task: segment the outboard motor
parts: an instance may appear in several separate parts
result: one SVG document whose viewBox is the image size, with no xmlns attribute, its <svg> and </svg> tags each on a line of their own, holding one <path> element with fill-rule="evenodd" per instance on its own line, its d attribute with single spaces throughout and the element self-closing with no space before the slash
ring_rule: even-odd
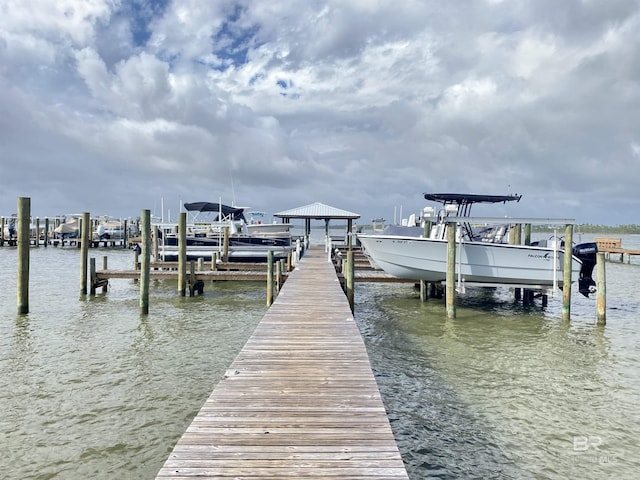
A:
<svg viewBox="0 0 640 480">
<path fill-rule="evenodd" d="M 573 248 L 573 255 L 582 261 L 582 266 L 579 274 L 579 278 L 578 282 L 579 286 L 579 292 L 586 297 L 595 290 L 596 283 L 592 278 L 592 273 L 596 264 L 597 244 L 594 242 L 590 242 L 577 245 Z"/>
</svg>

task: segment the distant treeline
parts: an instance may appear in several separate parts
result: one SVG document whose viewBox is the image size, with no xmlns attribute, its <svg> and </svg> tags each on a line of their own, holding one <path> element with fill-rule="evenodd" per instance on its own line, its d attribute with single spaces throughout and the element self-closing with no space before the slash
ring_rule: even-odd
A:
<svg viewBox="0 0 640 480">
<path fill-rule="evenodd" d="M 580 224 L 575 226 L 575 231 L 583 233 L 597 233 L 620 234 L 640 234 L 640 225 L 635 224 L 612 226 L 585 224 Z M 553 232 L 554 228 L 553 226 L 536 225 L 532 226 L 532 231 L 537 232 Z"/>
</svg>

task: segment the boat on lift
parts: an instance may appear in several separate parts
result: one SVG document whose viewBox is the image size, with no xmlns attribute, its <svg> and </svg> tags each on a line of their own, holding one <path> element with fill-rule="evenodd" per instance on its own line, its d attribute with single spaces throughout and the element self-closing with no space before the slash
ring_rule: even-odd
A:
<svg viewBox="0 0 640 480">
<path fill-rule="evenodd" d="M 446 281 L 448 250 L 447 232 L 451 225 L 456 225 L 456 276 L 463 284 L 485 286 L 507 285 L 515 287 L 544 290 L 557 286 L 563 288 L 564 255 L 571 254 L 572 281 L 578 281 L 580 292 L 587 297 L 595 285 L 592 274 L 596 259 L 597 247 L 596 243 L 586 243 L 567 248 L 562 240 L 538 242 L 528 245 L 508 244 L 509 231 L 515 224 L 530 223 L 548 224 L 553 219 L 527 219 L 471 217 L 471 207 L 476 204 L 494 204 L 520 201 L 521 195 L 446 194 L 423 194 L 426 200 L 441 203 L 441 208 L 425 207 L 420 225 L 391 226 L 380 233 L 356 235 L 366 253 L 377 266 L 393 276 L 436 283 Z M 566 219 L 559 223 L 573 223 Z"/>
<path fill-rule="evenodd" d="M 226 205 L 213 202 L 195 202 L 183 204 L 187 214 L 186 256 L 188 260 L 203 259 L 210 260 L 215 253 L 222 255 L 224 247 L 224 230 L 228 228 L 228 253 L 229 261 L 240 262 L 265 262 L 269 251 L 272 251 L 276 260 L 286 258 L 294 248 L 289 224 L 265 224 L 253 222 L 254 228 L 249 228 L 245 215 L 247 208 Z M 178 244 L 177 223 L 156 224 L 159 232 L 158 249 L 159 257 L 166 261 L 178 260 Z M 261 229 L 258 225 L 265 225 Z"/>
</svg>

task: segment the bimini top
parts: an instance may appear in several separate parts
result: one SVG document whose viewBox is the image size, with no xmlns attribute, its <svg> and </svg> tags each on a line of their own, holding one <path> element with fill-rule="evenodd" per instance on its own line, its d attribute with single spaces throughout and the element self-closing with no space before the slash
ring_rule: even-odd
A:
<svg viewBox="0 0 640 480">
<path fill-rule="evenodd" d="M 519 201 L 523 195 L 489 195 L 467 194 L 454 194 L 450 193 L 438 194 L 432 194 L 424 193 L 424 197 L 426 200 L 439 202 L 445 204 L 469 205 L 475 203 L 505 203 L 509 201 Z"/>
<path fill-rule="evenodd" d="M 190 212 L 205 212 L 220 213 L 224 216 L 232 215 L 233 220 L 239 220 L 244 219 L 244 208 L 233 207 L 218 203 L 208 202 L 194 202 L 192 203 L 185 203 L 184 208 Z"/>
</svg>

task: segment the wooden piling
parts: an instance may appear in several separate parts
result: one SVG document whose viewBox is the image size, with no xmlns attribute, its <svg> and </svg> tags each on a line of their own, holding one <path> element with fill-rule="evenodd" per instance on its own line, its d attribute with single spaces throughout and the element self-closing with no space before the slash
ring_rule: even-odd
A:
<svg viewBox="0 0 640 480">
<path fill-rule="evenodd" d="M 88 291 L 87 287 L 88 273 L 88 257 L 90 242 L 91 228 L 90 213 L 85 211 L 82 215 L 80 232 L 81 236 L 80 246 L 81 248 L 81 268 L 80 291 L 81 295 L 86 295 Z"/>
<path fill-rule="evenodd" d="M 525 224 L 524 227 L 524 245 L 530 245 L 531 243 L 531 224 Z"/>
<path fill-rule="evenodd" d="M 355 276 L 354 253 L 351 249 L 347 251 L 347 260 L 346 264 L 347 268 L 346 275 L 346 288 L 347 298 L 352 312 L 354 311 L 355 289 Z"/>
<path fill-rule="evenodd" d="M 563 277 L 563 289 L 562 316 L 563 320 L 570 320 L 571 295 L 572 267 L 573 256 L 572 253 L 573 249 L 572 245 L 573 241 L 573 225 L 568 223 L 565 227 L 565 243 L 564 254 Z"/>
<path fill-rule="evenodd" d="M 96 258 L 90 258 L 89 263 L 89 293 L 91 296 L 95 296 L 98 287 L 102 287 L 102 293 L 107 293 L 108 281 L 110 280 L 103 278 L 98 278 L 96 267 Z M 104 255 L 102 264 L 103 266 L 103 270 L 107 270 L 107 257 Z"/>
<path fill-rule="evenodd" d="M 429 286 L 427 282 L 423 280 L 420 280 L 420 298 L 422 302 L 427 302 L 429 298 Z"/>
<path fill-rule="evenodd" d="M 266 301 L 268 307 L 272 305 L 274 297 L 273 291 L 274 275 L 274 262 L 273 251 L 269 250 L 267 253 L 267 284 Z"/>
<path fill-rule="evenodd" d="M 158 226 L 154 225 L 153 229 L 152 242 L 152 246 L 153 252 L 152 252 L 154 260 L 157 262 L 160 260 L 158 250 L 160 242 L 164 240 L 159 238 L 159 233 L 160 231 Z"/>
<path fill-rule="evenodd" d="M 29 295 L 30 239 L 30 197 L 19 197 L 17 203 L 17 216 L 18 256 L 17 279 L 17 306 L 18 314 L 27 314 L 29 311 Z"/>
<path fill-rule="evenodd" d="M 106 271 L 108 267 L 108 258 L 105 254 L 105 256 L 103 256 L 102 267 L 103 271 Z M 102 284 L 102 293 L 106 293 L 107 292 L 108 284 L 108 280 Z"/>
<path fill-rule="evenodd" d="M 34 245 L 35 247 L 39 247 L 40 225 L 40 218 L 38 217 L 36 217 L 35 222 L 35 234 Z"/>
<path fill-rule="evenodd" d="M 446 302 L 447 318 L 456 318 L 456 304 L 455 273 L 456 247 L 455 243 L 456 239 L 456 223 L 452 222 L 447 222 L 447 238 L 448 242 L 447 257 L 446 290 Z"/>
<path fill-rule="evenodd" d="M 49 242 L 49 237 L 50 221 L 48 217 L 45 217 L 44 237 L 44 247 L 47 247 Z"/>
<path fill-rule="evenodd" d="M 94 296 L 96 292 L 96 282 L 97 278 L 96 273 L 96 263 L 95 258 L 91 257 L 89 260 L 89 295 Z"/>
<path fill-rule="evenodd" d="M 178 291 L 180 295 L 184 297 L 186 294 L 186 282 L 187 284 L 186 275 L 186 212 L 180 212 L 179 216 L 178 231 L 178 269 L 179 273 L 178 278 Z"/>
<path fill-rule="evenodd" d="M 282 281 L 283 267 L 284 260 L 280 259 L 282 260 L 278 260 L 275 264 L 275 287 L 276 295 L 279 294 L 282 285 Z"/>
<path fill-rule="evenodd" d="M 599 251 L 596 255 L 597 282 L 596 286 L 597 290 L 597 325 L 606 325 L 606 269 L 605 254 Z"/>
<path fill-rule="evenodd" d="M 223 244 L 223 253 L 222 258 L 225 263 L 229 261 L 229 239 L 230 231 L 229 227 L 224 227 Z"/>
<path fill-rule="evenodd" d="M 140 294 L 139 305 L 141 314 L 146 316 L 149 312 L 149 296 L 150 274 L 151 242 L 150 217 L 150 210 L 144 208 L 141 212 L 141 236 L 142 240 L 141 251 Z"/>
<path fill-rule="evenodd" d="M 193 260 L 189 261 L 189 282 L 188 280 L 189 288 L 189 292 L 190 296 L 194 296 L 196 291 L 196 284 L 195 267 L 195 263 Z"/>
<path fill-rule="evenodd" d="M 129 241 L 128 222 L 126 218 L 123 223 L 123 248 L 125 248 L 125 249 L 129 247 Z"/>
</svg>

